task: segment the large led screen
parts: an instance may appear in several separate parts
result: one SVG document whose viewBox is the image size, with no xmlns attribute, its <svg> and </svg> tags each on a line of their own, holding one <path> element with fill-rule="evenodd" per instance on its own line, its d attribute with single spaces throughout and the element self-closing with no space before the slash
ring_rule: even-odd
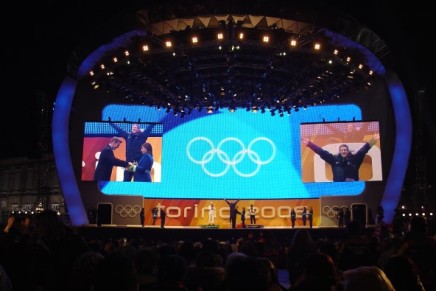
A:
<svg viewBox="0 0 436 291">
<path fill-rule="evenodd" d="M 302 161 L 302 176 L 303 182 L 333 182 L 378 181 L 382 181 L 382 169 L 380 139 L 379 126 L 379 122 L 375 121 L 371 122 L 346 122 L 302 124 L 300 129 L 302 141 L 301 153 Z"/>
<path fill-rule="evenodd" d="M 162 124 L 154 123 L 138 123 L 116 122 L 86 122 L 84 128 L 84 132 L 81 181 L 91 181 L 95 180 L 94 175 L 97 168 L 102 150 L 109 146 L 110 142 L 114 137 L 118 138 L 121 142 L 117 148 L 113 150 L 114 157 L 118 160 L 130 162 L 135 165 L 141 166 L 141 159 L 143 155 L 141 152 L 141 148 L 144 143 L 148 143 L 151 147 L 152 153 L 152 167 L 150 172 L 151 178 L 151 182 L 160 182 L 161 178 L 162 156 L 161 157 L 162 139 Z M 124 166 L 111 166 L 111 175 L 109 181 L 120 181 L 118 182 L 128 181 L 137 182 L 134 178 L 135 171 L 128 172 Z"/>
<path fill-rule="evenodd" d="M 163 128 L 162 139 L 161 183 L 122 183 L 115 181 L 99 181 L 98 185 L 101 192 L 108 195 L 141 195 L 148 198 L 174 198 L 191 199 L 196 198 L 221 199 L 231 197 L 238 199 L 269 199 L 318 198 L 322 196 L 351 196 L 361 194 L 365 188 L 365 182 L 340 183 L 304 181 L 301 169 L 301 140 L 300 125 L 305 123 L 320 122 L 323 118 L 331 120 L 337 119 L 339 113 L 342 120 L 361 120 L 361 109 L 355 105 L 329 105 L 313 107 L 283 115 L 248 111 L 240 108 L 235 112 L 224 110 L 215 111 L 211 114 L 196 110 L 182 117 L 153 107 L 130 105 L 114 105 L 105 106 L 102 113 L 102 120 L 134 120 L 141 116 L 141 120 L 161 123 Z"/>
</svg>

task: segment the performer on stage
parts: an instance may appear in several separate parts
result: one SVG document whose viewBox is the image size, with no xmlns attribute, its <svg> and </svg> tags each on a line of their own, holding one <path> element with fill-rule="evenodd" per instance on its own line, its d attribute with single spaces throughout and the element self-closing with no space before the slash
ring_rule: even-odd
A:
<svg viewBox="0 0 436 291">
<path fill-rule="evenodd" d="M 140 223 L 143 228 L 144 226 L 145 216 L 145 212 L 143 207 L 140 212 Z"/>
<path fill-rule="evenodd" d="M 229 205 L 230 213 L 230 221 L 232 228 L 235 228 L 236 226 L 236 220 L 237 214 L 240 214 L 238 210 L 237 212 L 236 205 L 239 200 L 239 199 L 234 201 L 230 201 L 226 199 L 224 199 L 227 204 Z"/>
<path fill-rule="evenodd" d="M 211 202 L 208 208 L 209 212 L 208 217 L 208 225 L 215 225 L 216 211 L 216 209 L 213 203 L 214 202 Z"/>
<path fill-rule="evenodd" d="M 313 210 L 312 206 L 309 206 L 309 211 L 307 213 L 307 220 L 308 218 L 310 228 L 312 228 L 313 224 Z"/>
<path fill-rule="evenodd" d="M 241 218 L 242 228 L 246 228 L 246 224 L 245 223 L 246 217 L 245 215 L 246 211 L 245 207 L 242 207 L 241 214 Z"/>
<path fill-rule="evenodd" d="M 156 221 L 158 217 L 158 215 L 159 209 L 157 207 L 153 207 L 151 210 L 152 214 L 152 225 L 155 225 Z"/>
<path fill-rule="evenodd" d="M 250 204 L 250 206 L 248 210 L 250 218 L 250 223 L 251 225 L 255 225 L 256 223 L 256 211 L 253 205 L 254 204 Z"/>
<path fill-rule="evenodd" d="M 163 205 L 161 205 L 160 210 L 161 227 L 162 228 L 164 228 L 165 224 L 166 215 L 165 206 Z"/>
<path fill-rule="evenodd" d="M 303 227 L 304 226 L 306 226 L 307 214 L 307 208 L 305 207 L 303 207 L 302 218 Z"/>
<path fill-rule="evenodd" d="M 292 228 L 295 228 L 296 217 L 296 213 L 294 208 L 291 208 L 290 215 L 290 217 Z"/>
</svg>

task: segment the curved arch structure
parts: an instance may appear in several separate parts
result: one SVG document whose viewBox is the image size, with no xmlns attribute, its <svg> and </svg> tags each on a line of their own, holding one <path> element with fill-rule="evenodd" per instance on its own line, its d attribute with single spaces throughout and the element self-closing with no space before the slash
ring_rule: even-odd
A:
<svg viewBox="0 0 436 291">
<path fill-rule="evenodd" d="M 297 109 L 315 106 L 357 104 L 359 108 L 372 108 L 368 104 L 377 100 L 377 96 L 367 96 L 366 100 L 362 100 L 362 91 L 375 82 L 382 89 L 370 91 L 382 95 L 383 87 L 388 91 L 384 107 L 392 107 L 394 120 L 382 125 L 387 128 L 396 127 L 395 135 L 386 134 L 383 140 L 392 139 L 393 155 L 386 157 L 388 161 L 382 195 L 380 202 L 386 210 L 385 214 L 387 221 L 391 221 L 394 209 L 398 202 L 404 177 L 411 144 L 411 120 L 405 92 L 395 73 L 389 71 L 381 61 L 386 51 L 384 43 L 369 30 L 364 29 L 365 38 L 359 31 L 338 33 L 326 28 L 320 28 L 308 23 L 272 16 L 222 14 L 171 19 L 152 23 L 130 30 L 91 52 L 86 53 L 83 60 L 78 60 L 79 66 L 71 65 L 78 69 L 65 79 L 58 93 L 53 118 L 53 147 L 61 184 L 73 225 L 87 224 L 84 198 L 89 185 L 83 186 L 78 180 L 80 168 L 77 164 L 79 150 L 71 148 L 80 146 L 83 132 L 79 130 L 86 120 L 107 120 L 115 116 L 104 114 L 105 107 L 111 104 L 134 105 L 144 105 L 167 108 L 167 115 L 159 113 L 161 117 L 150 121 L 163 122 L 170 116 L 213 106 L 216 113 L 233 105 L 239 110 L 268 109 L 272 114 L 285 112 L 301 115 L 294 120 L 302 122 L 336 121 L 335 113 L 311 119 Z M 229 50 L 224 53 L 211 50 L 221 43 L 208 34 L 218 32 L 222 28 L 234 34 L 222 46 Z M 189 46 L 185 39 L 189 33 L 195 32 L 210 40 L 199 51 Z M 378 119 L 380 112 L 368 110 L 343 115 L 346 120 Z M 178 46 L 171 51 L 173 55 L 183 55 L 168 61 L 164 45 L 167 37 L 175 39 Z M 264 32 L 269 32 L 276 42 L 269 46 L 253 40 Z M 239 43 L 236 32 L 239 27 L 248 35 L 255 33 L 249 41 Z M 328 49 L 322 52 L 313 51 L 313 46 L 321 38 Z M 285 45 L 295 37 L 301 46 L 295 50 Z M 248 47 L 248 54 L 232 52 L 238 45 Z M 74 102 L 79 109 L 88 107 L 87 112 L 71 114 Z M 148 55 L 139 49 L 147 44 L 155 50 Z M 128 121 L 144 120 L 140 112 L 134 113 Z M 367 192 L 364 182 L 356 182 L 355 187 Z M 217 76 L 214 71 L 223 69 L 228 73 L 223 77 Z M 319 185 L 307 185 L 308 192 Z M 329 61 L 337 63 L 337 67 L 329 67 Z M 143 14 L 139 10 L 135 17 L 141 19 Z M 74 123 L 76 132 L 71 133 L 70 127 Z M 376 54 L 371 51 L 370 47 L 377 48 Z M 204 92 L 211 100 L 205 101 Z M 197 119 L 195 114 L 188 121 Z M 364 39 L 364 44 L 355 41 Z M 377 39 L 374 43 L 368 39 Z M 243 94 L 237 88 L 243 88 Z M 120 115 L 114 119 L 123 119 Z M 303 56 L 308 58 L 301 62 Z M 71 140 L 72 135 L 78 139 Z"/>
</svg>

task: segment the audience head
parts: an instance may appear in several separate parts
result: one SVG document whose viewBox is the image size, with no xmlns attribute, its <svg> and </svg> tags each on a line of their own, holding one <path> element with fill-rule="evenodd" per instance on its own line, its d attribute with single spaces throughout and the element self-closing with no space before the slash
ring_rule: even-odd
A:
<svg viewBox="0 0 436 291">
<path fill-rule="evenodd" d="M 346 227 L 347 229 L 347 233 L 350 235 L 360 235 L 361 233 L 362 227 L 360 223 L 356 220 L 353 220 L 349 222 Z"/>
<path fill-rule="evenodd" d="M 375 266 L 362 266 L 357 268 L 348 270 L 343 273 L 343 291 L 366 291 L 370 290 L 375 291 L 395 291 L 395 289 L 390 281 L 386 275 L 382 270 Z"/>
<path fill-rule="evenodd" d="M 158 279 L 161 283 L 165 282 L 166 284 L 173 285 L 182 282 L 187 271 L 187 263 L 185 259 L 179 255 L 175 254 L 168 254 L 161 257 L 158 266 Z"/>
<path fill-rule="evenodd" d="M 298 229 L 294 234 L 292 238 L 291 245 L 292 249 L 305 249 L 310 248 L 314 246 L 314 243 L 312 237 L 307 229 Z"/>
<path fill-rule="evenodd" d="M 313 252 L 307 256 L 304 262 L 304 270 L 303 275 L 298 277 L 293 285 L 293 290 L 298 291 L 302 290 L 306 290 L 327 291 L 336 290 L 338 283 L 336 271 L 336 267 L 332 258 L 328 255 L 323 253 L 317 252 Z"/>
<path fill-rule="evenodd" d="M 384 270 L 385 273 L 390 280 L 397 291 L 420 291 L 424 290 L 418 274 L 413 263 L 410 259 L 405 256 L 400 255 L 396 255 L 389 258 L 385 265 Z"/>
<path fill-rule="evenodd" d="M 144 247 L 139 249 L 136 253 L 134 257 L 134 262 L 137 269 L 138 274 L 152 274 L 154 275 L 157 271 L 157 266 L 159 259 L 158 253 L 154 250 L 152 248 Z"/>
<path fill-rule="evenodd" d="M 305 263 L 305 273 L 308 277 L 313 278 L 320 278 L 320 277 L 328 279 L 328 282 L 332 284 L 332 286 L 336 284 L 336 269 L 335 264 L 332 258 L 328 254 L 317 252 L 309 254 L 306 258 Z"/>
<path fill-rule="evenodd" d="M 227 266 L 227 286 L 229 291 L 263 290 L 269 290 L 271 283 L 271 273 L 268 267 L 265 263 L 260 260 L 256 258 L 244 255 L 235 255 L 228 259 Z"/>
<path fill-rule="evenodd" d="M 104 258 L 99 252 L 94 251 L 90 251 L 84 253 L 77 258 L 72 267 L 70 287 L 71 287 L 71 290 L 82 290 L 84 291 L 89 290 L 93 290 L 93 287 L 96 276 L 97 268 Z"/>
<path fill-rule="evenodd" d="M 121 251 L 118 250 L 111 253 L 107 254 L 97 267 L 94 291 L 134 291 L 138 290 L 139 285 L 137 276 L 137 272 L 132 258 Z"/>
<path fill-rule="evenodd" d="M 34 221 L 34 232 L 33 230 L 34 239 L 36 240 L 40 239 L 47 243 L 63 240 L 67 235 L 68 231 L 68 227 L 64 223 L 56 212 L 51 210 L 46 210 L 35 215 Z"/>
</svg>

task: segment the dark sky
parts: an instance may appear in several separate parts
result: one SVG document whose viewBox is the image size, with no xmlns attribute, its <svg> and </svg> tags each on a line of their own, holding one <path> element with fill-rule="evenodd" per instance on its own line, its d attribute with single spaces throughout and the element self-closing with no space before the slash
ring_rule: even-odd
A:
<svg viewBox="0 0 436 291">
<path fill-rule="evenodd" d="M 66 74 L 67 62 L 74 49 L 92 30 L 110 19 L 128 6 L 139 7 L 148 1 L 121 0 L 107 1 L 97 0 L 93 1 L 79 0 L 70 3 L 61 1 L 40 1 L 32 7 L 16 7 L 16 20 L 11 23 L 4 24 L 4 28 L 10 29 L 6 48 L 13 53 L 3 55 L 5 65 L 3 74 L 7 74 L 2 102 L 3 137 L 0 141 L 0 159 L 23 156 L 36 157 L 42 148 L 46 152 L 51 150 L 50 127 L 50 115 L 40 111 L 42 101 L 51 106 L 56 96 L 57 91 Z M 416 124 L 421 123 L 423 154 L 430 157 L 430 162 L 435 160 L 433 151 L 436 147 L 435 118 L 431 112 L 430 101 L 434 99 L 434 84 L 429 75 L 431 63 L 436 63 L 431 59 L 432 53 L 429 43 L 435 28 L 433 12 L 430 8 L 430 1 L 396 1 L 392 0 L 382 1 L 329 1 L 301 1 L 308 5 L 330 5 L 352 16 L 380 36 L 391 49 L 391 55 L 394 60 L 393 67 L 403 82 L 410 99 L 412 110 L 414 106 L 416 92 L 421 89 L 427 90 L 422 101 L 424 109 L 417 115 L 413 112 Z M 282 5 L 300 1 L 277 1 Z M 276 1 L 263 1 L 268 4 Z"/>
</svg>

